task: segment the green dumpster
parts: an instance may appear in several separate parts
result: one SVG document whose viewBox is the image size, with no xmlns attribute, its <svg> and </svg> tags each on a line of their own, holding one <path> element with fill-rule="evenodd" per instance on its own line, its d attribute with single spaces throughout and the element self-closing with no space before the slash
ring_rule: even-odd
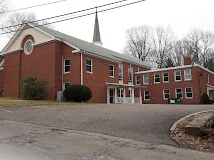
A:
<svg viewBox="0 0 214 160">
<path fill-rule="evenodd" d="M 179 98 L 169 98 L 168 101 L 169 104 L 181 104 L 181 99 Z"/>
</svg>

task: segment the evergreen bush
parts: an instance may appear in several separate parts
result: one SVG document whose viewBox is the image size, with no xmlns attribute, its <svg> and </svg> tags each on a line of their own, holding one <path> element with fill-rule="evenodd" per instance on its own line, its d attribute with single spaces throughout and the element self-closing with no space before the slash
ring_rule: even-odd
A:
<svg viewBox="0 0 214 160">
<path fill-rule="evenodd" d="M 92 93 L 90 89 L 90 88 L 87 87 L 82 85 L 72 85 L 68 86 L 64 91 L 63 94 L 65 97 L 67 101 L 83 102 L 88 100 L 92 97 Z"/>
<path fill-rule="evenodd" d="M 39 100 L 43 98 L 46 94 L 44 88 L 47 83 L 47 81 L 45 80 L 39 80 L 36 78 L 32 77 L 28 77 L 26 78 L 21 80 L 20 83 L 20 95 L 23 99 L 28 100 Z"/>
<path fill-rule="evenodd" d="M 208 95 L 205 93 L 202 95 L 202 100 L 204 104 L 209 104 L 210 102 Z"/>
</svg>

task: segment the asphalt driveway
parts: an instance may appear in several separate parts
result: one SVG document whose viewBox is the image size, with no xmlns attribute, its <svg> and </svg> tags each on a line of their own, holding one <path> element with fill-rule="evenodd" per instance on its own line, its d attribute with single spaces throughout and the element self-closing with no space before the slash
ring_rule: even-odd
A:
<svg viewBox="0 0 214 160">
<path fill-rule="evenodd" d="M 7 120 L 28 123 L 34 124 L 42 126 L 54 127 L 64 129 L 69 129 L 79 131 L 84 131 L 94 133 L 98 133 L 122 138 L 126 138 L 146 142 L 153 144 L 162 144 L 177 145 L 169 139 L 169 130 L 173 123 L 184 116 L 195 112 L 209 110 L 214 110 L 214 105 L 121 105 L 93 104 L 84 104 L 82 105 L 75 105 L 65 106 L 61 105 L 53 106 L 43 106 L 21 107 L 12 107 L 0 108 L 0 120 Z"/>
</svg>

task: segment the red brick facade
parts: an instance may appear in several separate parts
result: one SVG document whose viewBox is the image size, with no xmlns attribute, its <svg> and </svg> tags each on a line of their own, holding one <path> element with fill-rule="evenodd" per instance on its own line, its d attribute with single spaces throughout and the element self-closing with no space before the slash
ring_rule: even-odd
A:
<svg viewBox="0 0 214 160">
<path fill-rule="evenodd" d="M 214 79 L 214 74 L 198 66 L 185 66 L 181 67 L 176 67 L 168 69 L 162 69 L 154 71 L 150 71 L 147 73 L 138 74 L 141 76 L 142 81 L 142 85 L 147 86 L 142 93 L 143 97 L 143 103 L 150 104 L 166 104 L 168 103 L 168 99 L 164 99 L 164 95 L 163 90 L 167 89 L 168 90 L 170 91 L 170 98 L 177 98 L 176 93 L 176 88 L 181 88 L 182 90 L 182 95 L 181 102 L 184 104 L 198 104 L 202 103 L 201 98 L 201 97 L 203 93 L 207 93 L 207 85 L 209 85 L 214 86 L 214 82 L 210 80 Z M 184 71 L 184 70 L 188 70 L 190 69 L 191 71 L 191 80 L 185 80 Z M 175 71 L 181 71 L 181 80 L 179 81 L 175 81 Z M 192 98 L 190 98 L 186 97 L 186 88 L 192 88 Z M 157 83 L 154 82 L 154 78 L 156 73 L 160 73 L 160 81 L 161 82 Z M 144 84 L 143 81 L 143 76 L 145 75 L 149 75 L 149 84 Z M 164 82 L 163 79 L 163 73 L 168 73 L 169 77 L 169 82 Z M 145 93 L 144 91 L 149 91 L 150 96 L 150 100 L 145 100 Z"/>
</svg>

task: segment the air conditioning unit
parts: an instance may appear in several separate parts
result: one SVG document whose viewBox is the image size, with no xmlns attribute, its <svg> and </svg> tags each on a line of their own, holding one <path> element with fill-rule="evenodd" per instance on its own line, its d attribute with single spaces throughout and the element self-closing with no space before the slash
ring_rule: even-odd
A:
<svg viewBox="0 0 214 160">
<path fill-rule="evenodd" d="M 66 99 L 63 95 L 63 91 L 57 91 L 57 96 L 56 101 L 66 101 Z"/>
</svg>

